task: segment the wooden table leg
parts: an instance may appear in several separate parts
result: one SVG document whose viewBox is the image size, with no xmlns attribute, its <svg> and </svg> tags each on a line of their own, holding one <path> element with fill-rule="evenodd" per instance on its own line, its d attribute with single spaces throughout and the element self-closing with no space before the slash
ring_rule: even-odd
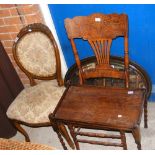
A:
<svg viewBox="0 0 155 155">
<path fill-rule="evenodd" d="M 72 125 L 68 125 L 68 127 L 70 131 L 70 133 L 72 137 L 75 144 L 77 150 L 80 150 L 79 144 L 77 140 L 76 135 L 74 131 L 74 129 Z"/>
<path fill-rule="evenodd" d="M 58 130 L 57 134 L 60 141 L 62 145 L 64 150 L 67 150 L 67 148 L 60 133 Z"/>
<path fill-rule="evenodd" d="M 148 113 L 147 109 L 148 101 L 147 103 L 147 99 L 146 97 L 144 104 L 144 128 L 148 128 L 148 121 L 147 123 L 148 120 L 147 118 L 148 116 L 147 112 Z"/>
<path fill-rule="evenodd" d="M 123 147 L 124 150 L 127 150 L 126 138 L 125 133 L 124 131 L 120 131 L 121 139 L 121 140 Z"/>
<path fill-rule="evenodd" d="M 133 129 L 132 133 L 135 140 L 135 142 L 137 145 L 138 150 L 141 150 L 141 140 L 140 127 L 138 126 L 137 128 Z"/>
<path fill-rule="evenodd" d="M 59 127 L 59 130 L 61 134 L 65 139 L 68 143 L 69 146 L 73 149 L 75 149 L 74 143 L 71 139 L 67 131 L 65 126 L 61 124 L 62 125 L 57 126 Z"/>
<path fill-rule="evenodd" d="M 53 129 L 57 134 L 60 141 L 64 150 L 67 150 L 67 148 L 61 134 L 57 123 L 55 122 L 53 122 L 53 126 L 52 124 Z"/>
</svg>

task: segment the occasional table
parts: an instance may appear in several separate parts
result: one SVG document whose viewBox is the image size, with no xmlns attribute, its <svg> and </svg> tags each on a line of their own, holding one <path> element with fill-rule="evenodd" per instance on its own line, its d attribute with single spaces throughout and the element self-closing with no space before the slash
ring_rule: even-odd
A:
<svg viewBox="0 0 155 155">
<path fill-rule="evenodd" d="M 149 98 L 151 93 L 152 87 L 152 83 L 150 78 L 146 71 L 139 65 L 136 63 L 132 61 L 130 61 L 129 64 L 129 86 L 131 89 L 140 88 L 146 88 L 147 96 L 144 106 L 144 127 L 146 128 L 148 127 L 147 118 L 147 101 Z M 88 79 L 86 82 L 87 85 L 91 85 L 109 87 L 120 87 L 120 88 L 124 87 L 124 81 L 119 79 L 107 78 L 95 78 L 91 79 Z M 64 82 L 67 87 L 68 83 L 70 85 L 75 85 L 79 84 L 78 69 L 76 64 L 73 64 L 68 70 L 65 77 Z M 110 56 L 110 62 L 111 66 L 119 70 L 125 69 L 124 68 L 124 58 L 116 56 Z M 95 56 L 90 56 L 92 57 L 88 57 L 82 60 L 81 61 L 82 68 L 86 70 L 89 69 L 93 68 L 96 62 L 96 60 Z"/>
<path fill-rule="evenodd" d="M 64 149 L 68 149 L 67 148 L 63 140 L 59 131 L 58 126 L 61 124 L 67 125 L 69 129 L 75 144 L 76 149 L 80 149 L 79 142 L 94 144 L 104 145 L 109 146 L 123 147 L 123 149 L 127 149 L 126 139 L 125 136 L 125 132 L 131 132 L 135 140 L 138 149 L 141 149 L 140 130 L 140 126 L 139 128 L 143 106 L 145 99 L 145 89 L 135 89 L 133 90 L 121 88 L 108 88 L 93 86 L 84 85 L 82 86 L 71 86 L 67 88 L 65 92 L 57 106 L 54 112 L 49 117 L 53 124 L 53 128 L 57 133 L 61 143 Z M 77 137 L 78 135 L 83 136 L 94 137 L 92 136 L 103 138 L 107 138 L 120 139 L 122 143 L 113 143 L 79 139 Z M 102 130 L 119 131 L 121 135 L 114 135 L 96 134 L 86 132 L 86 133 L 81 132 L 79 128 L 95 129 Z"/>
</svg>

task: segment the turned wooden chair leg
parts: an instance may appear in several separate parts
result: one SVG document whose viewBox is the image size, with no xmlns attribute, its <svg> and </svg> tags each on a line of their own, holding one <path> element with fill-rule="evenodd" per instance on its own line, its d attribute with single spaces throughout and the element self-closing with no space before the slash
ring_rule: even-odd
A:
<svg viewBox="0 0 155 155">
<path fill-rule="evenodd" d="M 144 128 L 148 128 L 148 121 L 147 123 L 148 119 L 147 121 L 148 114 L 146 113 L 148 113 L 147 108 L 148 102 L 147 104 L 147 99 L 145 99 L 144 106 Z"/>
<path fill-rule="evenodd" d="M 138 128 L 133 129 L 132 134 L 135 140 L 135 142 L 137 145 L 138 150 L 141 150 L 141 140 L 140 127 L 136 127 Z"/>
<path fill-rule="evenodd" d="M 125 133 L 124 131 L 120 131 L 121 138 L 121 142 L 123 146 L 123 150 L 127 150 L 126 138 Z"/>
<path fill-rule="evenodd" d="M 68 127 L 70 131 L 70 133 L 73 139 L 77 150 L 80 150 L 79 144 L 77 140 L 76 136 L 74 132 L 74 129 L 72 125 L 68 125 Z"/>
<path fill-rule="evenodd" d="M 60 132 L 64 138 L 65 138 L 69 145 L 72 149 L 76 149 L 75 148 L 74 144 L 69 135 L 65 126 L 63 125 L 59 125 L 59 128 Z"/>
<path fill-rule="evenodd" d="M 21 127 L 19 123 L 13 122 L 13 124 L 18 131 L 22 134 L 24 135 L 25 139 L 26 142 L 30 142 L 30 139 L 26 131 Z"/>
</svg>

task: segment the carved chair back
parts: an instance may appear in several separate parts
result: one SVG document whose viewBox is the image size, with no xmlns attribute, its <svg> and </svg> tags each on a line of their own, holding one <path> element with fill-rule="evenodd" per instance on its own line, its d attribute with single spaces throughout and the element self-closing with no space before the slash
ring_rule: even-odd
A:
<svg viewBox="0 0 155 155">
<path fill-rule="evenodd" d="M 74 19 L 68 19 L 70 18 L 65 19 L 65 26 L 67 33 L 69 39 L 70 39 L 73 50 L 73 51 L 75 58 L 79 71 L 80 84 L 83 84 L 85 80 L 89 78 L 106 77 L 117 78 L 126 80 L 125 81 L 125 86 L 128 87 L 129 85 L 129 79 L 128 70 L 129 66 L 128 45 L 128 18 L 126 14 L 111 14 L 107 15 L 98 13 L 87 16 L 79 16 L 72 18 Z M 84 40 L 87 40 L 92 48 L 94 53 L 96 57 L 97 63 L 95 67 L 95 68 L 88 70 L 84 70 L 81 66 L 81 64 L 80 60 L 76 46 L 75 41 L 76 38 L 80 38 Z M 110 63 L 110 50 L 112 42 L 116 37 L 124 37 L 124 66 L 125 66 L 123 71 L 119 71 L 111 66 Z"/>
<path fill-rule="evenodd" d="M 59 52 L 57 45 L 53 36 L 51 32 L 48 27 L 43 24 L 39 23 L 35 23 L 27 26 L 21 29 L 21 30 L 17 36 L 13 46 L 13 53 L 15 60 L 22 71 L 27 75 L 30 80 L 30 83 L 32 86 L 36 84 L 35 79 L 42 80 L 48 80 L 57 79 L 59 85 L 63 85 L 61 74 L 61 66 Z"/>
</svg>

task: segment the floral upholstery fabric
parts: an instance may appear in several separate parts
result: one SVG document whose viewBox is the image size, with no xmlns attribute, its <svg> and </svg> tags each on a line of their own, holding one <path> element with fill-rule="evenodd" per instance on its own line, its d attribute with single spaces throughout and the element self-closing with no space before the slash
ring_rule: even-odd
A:
<svg viewBox="0 0 155 155">
<path fill-rule="evenodd" d="M 7 116 L 11 119 L 19 120 L 24 122 L 31 123 L 42 123 L 49 122 L 49 120 L 48 115 L 53 112 L 53 111 L 55 108 L 65 89 L 65 87 L 61 87 L 57 85 L 57 81 L 56 80 L 52 80 L 52 81 L 45 82 L 41 82 L 41 83 L 37 85 L 32 87 L 26 88 L 20 93 L 9 107 L 7 111 Z"/>
<path fill-rule="evenodd" d="M 38 76 L 42 76 L 44 77 L 52 75 L 56 72 L 56 61 L 55 57 L 54 48 L 50 40 L 44 33 L 40 32 L 35 32 L 27 34 L 18 42 L 16 50 L 17 55 L 20 62 L 25 69 L 31 73 L 36 75 Z"/>
</svg>

